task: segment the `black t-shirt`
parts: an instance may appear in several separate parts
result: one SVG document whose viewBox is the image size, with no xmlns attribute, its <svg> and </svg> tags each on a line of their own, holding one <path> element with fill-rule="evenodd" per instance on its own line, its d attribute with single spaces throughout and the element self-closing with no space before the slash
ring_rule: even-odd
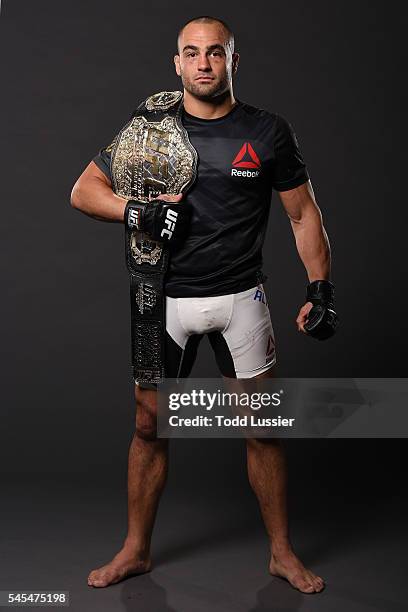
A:
<svg viewBox="0 0 408 612">
<path fill-rule="evenodd" d="M 198 297 L 222 295 L 244 291 L 264 280 L 262 272 L 262 250 L 269 214 L 272 188 L 281 191 L 292 189 L 306 182 L 309 176 L 300 152 L 295 134 L 290 124 L 281 116 L 236 100 L 236 104 L 228 114 L 220 118 L 207 120 L 195 117 L 183 111 L 182 121 L 191 142 L 198 154 L 198 173 L 196 181 L 185 197 L 191 204 L 193 212 L 190 232 L 184 243 L 171 255 L 169 267 L 165 280 L 165 294 L 172 297 Z M 110 179 L 110 147 L 101 150 L 93 160 Z"/>
</svg>

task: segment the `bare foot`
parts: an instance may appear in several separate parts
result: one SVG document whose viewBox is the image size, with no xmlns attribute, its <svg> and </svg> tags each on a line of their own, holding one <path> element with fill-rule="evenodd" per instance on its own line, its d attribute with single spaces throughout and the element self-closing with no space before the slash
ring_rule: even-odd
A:
<svg viewBox="0 0 408 612">
<path fill-rule="evenodd" d="M 311 593 L 323 591 L 325 584 L 323 579 L 304 567 L 304 566 L 291 549 L 284 552 L 279 552 L 272 553 L 269 568 L 269 572 L 273 575 L 287 579 L 292 586 L 304 593 Z"/>
<path fill-rule="evenodd" d="M 92 571 L 88 577 L 88 585 L 95 587 L 105 587 L 119 582 L 129 575 L 134 575 L 149 572 L 151 568 L 151 561 L 150 557 L 144 558 L 134 554 L 136 553 L 125 546 L 113 559 L 110 563 Z"/>
</svg>

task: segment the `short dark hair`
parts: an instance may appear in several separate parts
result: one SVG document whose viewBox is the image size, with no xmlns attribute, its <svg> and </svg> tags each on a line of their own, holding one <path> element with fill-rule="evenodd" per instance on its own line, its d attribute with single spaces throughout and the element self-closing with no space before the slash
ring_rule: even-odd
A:
<svg viewBox="0 0 408 612">
<path fill-rule="evenodd" d="M 191 23 L 218 23 L 222 26 L 226 33 L 228 37 L 228 41 L 232 54 L 234 51 L 234 35 L 231 29 L 227 23 L 221 19 L 206 15 L 207 16 L 199 16 L 191 19 L 182 26 L 179 31 L 177 37 L 177 54 L 179 53 L 178 46 L 178 42 L 181 35 L 185 27 Z"/>
</svg>

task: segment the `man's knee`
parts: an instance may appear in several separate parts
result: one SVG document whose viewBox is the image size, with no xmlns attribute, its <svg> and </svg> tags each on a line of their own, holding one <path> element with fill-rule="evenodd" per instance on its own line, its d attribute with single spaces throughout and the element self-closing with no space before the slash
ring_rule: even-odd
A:
<svg viewBox="0 0 408 612">
<path fill-rule="evenodd" d="M 138 437 L 146 441 L 153 441 L 157 439 L 157 392 L 152 390 L 142 389 L 136 386 L 135 388 L 136 410 L 136 425 L 135 430 Z"/>
</svg>

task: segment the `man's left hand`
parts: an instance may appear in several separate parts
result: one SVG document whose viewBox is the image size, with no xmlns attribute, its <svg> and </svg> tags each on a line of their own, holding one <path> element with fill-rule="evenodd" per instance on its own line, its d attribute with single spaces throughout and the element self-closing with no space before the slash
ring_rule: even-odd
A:
<svg viewBox="0 0 408 612">
<path fill-rule="evenodd" d="M 338 325 L 338 318 L 334 308 L 334 286 L 330 281 L 324 280 L 317 280 L 310 283 L 307 288 L 306 302 L 299 312 L 296 322 L 299 330 L 319 340 L 324 340 L 330 338 L 335 332 Z"/>
<path fill-rule="evenodd" d="M 299 311 L 298 318 L 297 316 L 296 322 L 298 329 L 298 331 L 302 331 L 303 333 L 307 333 L 305 329 L 304 330 L 304 325 L 307 321 L 308 319 L 308 315 L 313 306 L 312 302 L 308 302 L 303 305 Z"/>
</svg>

